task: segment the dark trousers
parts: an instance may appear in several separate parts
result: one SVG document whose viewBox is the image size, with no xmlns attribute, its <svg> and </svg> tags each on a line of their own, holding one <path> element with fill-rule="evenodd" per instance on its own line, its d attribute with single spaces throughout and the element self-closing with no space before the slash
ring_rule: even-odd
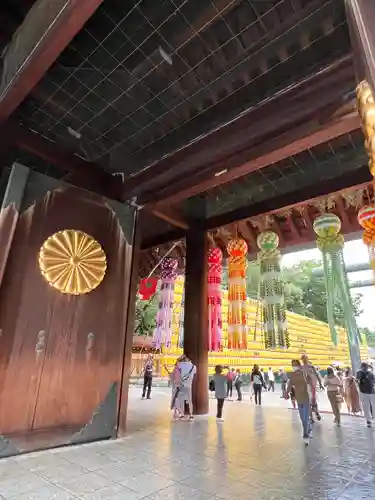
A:
<svg viewBox="0 0 375 500">
<path fill-rule="evenodd" d="M 254 391 L 255 401 L 256 404 L 261 405 L 261 401 L 262 385 L 260 384 L 253 384 Z"/>
<path fill-rule="evenodd" d="M 271 389 L 273 393 L 275 389 L 275 382 L 273 381 L 269 381 L 269 384 L 268 391 L 271 391 Z"/>
<path fill-rule="evenodd" d="M 233 389 L 233 382 L 231 380 L 227 380 L 227 397 L 232 397 Z"/>
<path fill-rule="evenodd" d="M 235 386 L 235 388 L 237 392 L 237 399 L 238 401 L 242 401 L 242 394 L 241 387 L 241 383 L 236 383 Z"/>
<path fill-rule="evenodd" d="M 222 414 L 224 403 L 224 399 L 217 399 L 217 418 L 222 418 Z"/>
<path fill-rule="evenodd" d="M 146 389 L 147 391 L 147 398 L 149 399 L 151 395 L 152 381 L 152 376 L 145 375 L 144 378 L 143 390 L 142 394 L 142 398 L 144 398 L 146 395 Z"/>
</svg>

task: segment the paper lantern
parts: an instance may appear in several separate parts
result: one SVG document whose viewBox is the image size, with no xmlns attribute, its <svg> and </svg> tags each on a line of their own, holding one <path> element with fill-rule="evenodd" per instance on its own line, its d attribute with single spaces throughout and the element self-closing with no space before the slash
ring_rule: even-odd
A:
<svg viewBox="0 0 375 500">
<path fill-rule="evenodd" d="M 177 277 L 177 273 L 176 271 L 178 263 L 176 259 L 164 258 L 161 265 L 160 281 L 161 279 L 160 298 L 156 321 L 156 326 L 153 338 L 153 344 L 156 349 L 160 349 L 162 347 L 171 348 L 173 311 L 174 291 L 175 281 Z"/>
<path fill-rule="evenodd" d="M 286 316 L 286 312 L 284 298 L 284 285 L 281 273 L 280 265 L 281 255 L 278 249 L 279 243 L 279 239 L 277 234 L 271 231 L 264 231 L 258 235 L 257 244 L 261 251 L 257 254 L 260 268 L 260 295 L 259 299 L 260 303 L 265 347 L 272 349 L 279 347 L 289 348 L 290 344 Z"/>
<path fill-rule="evenodd" d="M 228 349 L 246 349 L 247 345 L 247 303 L 246 280 L 247 258 L 247 245 L 245 241 L 241 239 L 235 239 L 228 242 L 227 250 L 229 255 L 228 262 Z"/>
<path fill-rule="evenodd" d="M 337 346 L 339 342 L 335 321 L 334 308 L 335 299 L 339 299 L 343 306 L 345 328 L 347 332 L 349 346 L 353 368 L 355 370 L 359 369 L 360 360 L 359 341 L 360 337 L 354 313 L 343 256 L 344 238 L 340 232 L 341 226 L 341 220 L 334 214 L 323 214 L 314 221 L 313 228 L 317 235 L 317 246 L 322 251 L 327 300 L 327 317 L 333 344 Z"/>
<path fill-rule="evenodd" d="M 208 251 L 207 259 L 208 261 L 208 317 L 209 351 L 219 351 L 222 346 L 222 312 L 221 314 L 222 298 L 221 284 L 222 278 L 222 251 L 218 248 L 213 248 Z"/>
</svg>

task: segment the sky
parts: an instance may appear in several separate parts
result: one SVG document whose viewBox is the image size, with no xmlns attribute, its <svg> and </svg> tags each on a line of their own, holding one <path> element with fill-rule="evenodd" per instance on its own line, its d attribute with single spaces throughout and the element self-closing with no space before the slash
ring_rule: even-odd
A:
<svg viewBox="0 0 375 500">
<path fill-rule="evenodd" d="M 375 286 L 370 287 L 356 288 L 350 290 L 355 293 L 359 293 L 363 296 L 362 301 L 362 305 L 363 313 L 357 318 L 358 326 L 363 327 L 367 327 L 375 330 L 375 315 L 373 309 L 375 306 Z M 356 264 L 369 262 L 368 251 L 367 247 L 363 244 L 362 240 L 354 240 L 345 243 L 344 252 L 344 259 L 347 266 Z M 289 267 L 305 260 L 321 260 L 321 252 L 316 248 L 312 249 L 285 254 L 282 259 L 282 266 Z M 369 270 L 349 274 L 349 282 L 372 280 L 372 272 Z"/>
</svg>

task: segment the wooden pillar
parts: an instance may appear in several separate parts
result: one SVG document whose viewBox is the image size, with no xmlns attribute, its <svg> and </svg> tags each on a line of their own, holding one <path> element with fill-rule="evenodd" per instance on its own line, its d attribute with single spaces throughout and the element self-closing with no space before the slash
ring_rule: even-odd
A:
<svg viewBox="0 0 375 500">
<path fill-rule="evenodd" d="M 129 381 L 131 370 L 131 360 L 134 329 L 135 311 L 137 288 L 139 277 L 140 244 L 141 242 L 141 218 L 139 212 L 135 216 L 135 221 L 133 237 L 133 246 L 131 254 L 131 260 L 128 264 L 130 276 L 130 283 L 127 304 L 123 305 L 127 308 L 126 329 L 123 350 L 123 359 L 119 400 L 118 423 L 118 437 L 124 436 L 126 431 L 128 402 Z"/>
<path fill-rule="evenodd" d="M 207 296 L 207 237 L 205 231 L 199 228 L 189 230 L 186 239 L 186 261 L 185 284 L 184 330 L 184 352 L 198 368 L 193 387 L 193 402 L 195 414 L 208 414 L 208 319 Z"/>
<path fill-rule="evenodd" d="M 366 79 L 370 86 L 374 96 L 375 94 L 375 4 L 375 0 L 345 0 L 348 21 L 351 41 L 353 49 L 356 74 L 357 81 L 359 82 Z"/>
</svg>

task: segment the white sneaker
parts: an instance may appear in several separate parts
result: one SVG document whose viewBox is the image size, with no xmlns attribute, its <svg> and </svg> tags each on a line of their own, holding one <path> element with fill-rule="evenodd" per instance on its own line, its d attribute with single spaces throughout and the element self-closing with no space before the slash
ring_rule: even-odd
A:
<svg viewBox="0 0 375 500">
<path fill-rule="evenodd" d="M 310 442 L 309 438 L 303 438 L 303 439 L 305 446 L 308 446 Z"/>
<path fill-rule="evenodd" d="M 218 418 L 217 416 L 216 421 L 219 422 L 224 422 L 224 418 L 220 417 L 222 418 Z"/>
</svg>

